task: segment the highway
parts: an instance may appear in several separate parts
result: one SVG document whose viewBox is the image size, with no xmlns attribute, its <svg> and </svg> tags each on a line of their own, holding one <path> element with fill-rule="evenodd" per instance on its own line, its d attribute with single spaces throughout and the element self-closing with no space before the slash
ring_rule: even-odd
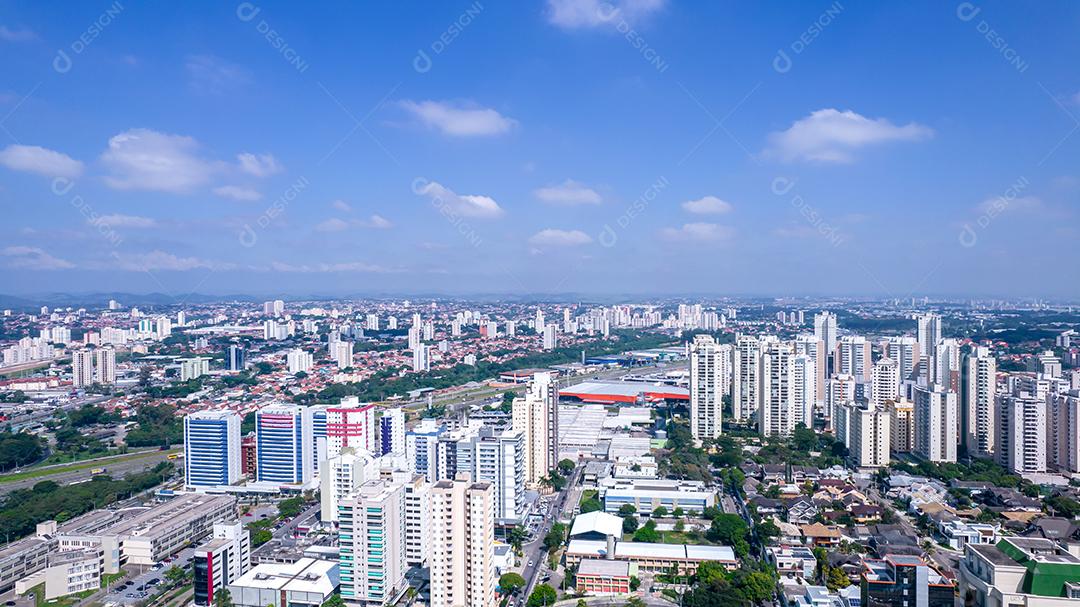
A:
<svg viewBox="0 0 1080 607">
<path fill-rule="evenodd" d="M 168 455 L 176 450 L 164 451 L 153 450 L 113 456 L 40 468 L 32 468 L 22 472 L 42 470 L 43 474 L 36 476 L 5 482 L 4 477 L 0 477 L 0 496 L 19 489 L 30 488 L 42 481 L 48 480 L 64 485 L 90 479 L 93 475 L 91 471 L 96 468 L 105 468 L 107 474 L 115 478 L 122 478 L 125 474 L 151 468 L 163 461 L 167 461 Z M 43 473 L 48 468 L 56 469 L 54 473 Z M 66 470 L 70 467 L 78 467 L 73 470 Z"/>
</svg>

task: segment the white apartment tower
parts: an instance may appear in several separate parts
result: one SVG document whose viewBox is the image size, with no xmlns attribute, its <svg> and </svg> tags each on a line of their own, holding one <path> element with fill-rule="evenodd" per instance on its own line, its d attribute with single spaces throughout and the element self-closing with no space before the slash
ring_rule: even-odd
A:
<svg viewBox="0 0 1080 607">
<path fill-rule="evenodd" d="M 430 572 L 430 607 L 493 607 L 496 582 L 494 558 L 494 492 L 491 483 L 472 481 L 469 474 L 463 473 L 453 480 L 441 480 L 433 485 L 430 492 L 431 503 L 429 568 Z"/>
<path fill-rule="evenodd" d="M 929 360 L 936 358 L 938 344 L 942 338 L 942 321 L 940 315 L 931 313 L 916 316 L 917 326 L 917 341 L 920 353 L 922 359 Z"/>
<path fill-rule="evenodd" d="M 291 374 L 310 371 L 314 364 L 313 355 L 309 352 L 297 348 L 288 352 L 286 356 L 287 371 Z"/>
<path fill-rule="evenodd" d="M 1015 395 L 1004 395 L 999 402 L 1002 409 L 1000 418 L 1003 423 L 1000 434 L 1003 450 L 998 455 L 999 461 L 1011 471 L 1017 474 L 1046 473 L 1047 467 L 1047 404 L 1045 400 L 1034 397 L 1027 393 L 1022 393 Z"/>
<path fill-rule="evenodd" d="M 976 347 L 966 358 L 963 369 L 962 393 L 963 433 L 963 442 L 972 456 L 989 457 L 993 455 L 996 443 L 995 429 L 996 360 L 986 347 Z"/>
<path fill-rule="evenodd" d="M 116 380 L 116 351 L 111 347 L 99 347 L 94 350 L 94 378 L 97 383 L 104 385 L 115 384 Z"/>
<path fill-rule="evenodd" d="M 815 368 L 815 384 L 816 388 L 815 401 L 815 408 L 820 409 L 824 407 L 825 403 L 826 371 L 828 357 L 825 348 L 825 343 L 813 335 L 798 335 L 795 340 L 796 354 L 808 356 L 813 360 Z"/>
<path fill-rule="evenodd" d="M 373 459 L 367 453 L 356 453 L 353 449 L 348 450 L 321 462 L 319 475 L 321 520 L 328 523 L 338 522 L 340 507 L 368 478 Z"/>
<path fill-rule="evenodd" d="M 795 425 L 802 424 L 811 429 L 814 427 L 814 412 L 817 406 L 817 396 L 818 392 L 816 363 L 811 356 L 797 353 L 793 360 L 794 421 Z"/>
<path fill-rule="evenodd" d="M 343 500 L 339 509 L 340 577 L 340 593 L 345 604 L 350 607 L 379 607 L 396 603 L 409 587 L 404 576 L 407 569 L 405 535 L 405 486 L 401 483 L 383 479 L 374 479 L 364 483 L 347 499 Z"/>
<path fill-rule="evenodd" d="M 887 403 L 887 407 L 890 414 L 891 448 L 892 453 L 909 453 L 915 450 L 914 406 L 911 401 L 900 400 Z"/>
<path fill-rule="evenodd" d="M 826 352 L 830 354 L 835 351 L 838 339 L 837 334 L 837 320 L 835 314 L 827 311 L 824 311 L 814 316 L 814 332 L 816 339 L 824 343 Z"/>
<path fill-rule="evenodd" d="M 528 487 L 533 488 L 539 486 L 540 482 L 557 464 L 558 443 L 558 389 L 550 372 L 535 373 L 526 390 L 524 397 L 515 398 L 512 407 L 512 415 L 513 429 L 522 434 L 525 445 L 525 482 Z"/>
<path fill-rule="evenodd" d="M 857 380 L 867 382 L 871 381 L 872 362 L 871 357 L 871 343 L 862 336 L 844 336 L 839 342 L 837 354 L 837 373 L 853 375 Z"/>
<path fill-rule="evenodd" d="M 88 349 L 81 349 L 72 351 L 72 383 L 75 388 L 90 386 L 94 383 L 93 362 L 93 351 Z"/>
<path fill-rule="evenodd" d="M 958 429 L 959 425 L 957 397 L 955 392 L 947 391 L 941 386 L 920 386 L 916 388 L 914 406 L 915 453 L 923 458 L 936 463 L 957 461 Z"/>
<path fill-rule="evenodd" d="M 795 381 L 794 346 L 790 343 L 774 341 L 764 344 L 760 359 L 760 375 L 758 409 L 759 432 L 764 436 L 789 436 L 795 428 Z"/>
<path fill-rule="evenodd" d="M 732 399 L 734 420 L 744 420 L 753 416 L 757 412 L 760 377 L 761 353 L 761 342 L 757 337 L 742 335 L 737 337 L 733 353 L 732 372 L 733 376 Z"/>
<path fill-rule="evenodd" d="M 848 418 L 850 442 L 848 446 L 852 462 L 859 468 L 878 468 L 888 466 L 890 461 L 891 441 L 891 422 L 890 413 L 886 408 L 870 405 L 865 407 L 858 406 L 849 412 Z"/>
<path fill-rule="evenodd" d="M 890 358 L 883 358 L 873 366 L 872 375 L 871 402 L 875 405 L 884 407 L 887 402 L 898 400 L 899 396 L 900 371 L 898 363 Z"/>
<path fill-rule="evenodd" d="M 723 397 L 730 395 L 731 368 L 731 346 L 717 344 L 712 336 L 698 334 L 690 345 L 690 410 L 691 430 L 694 439 L 718 438 L 722 432 Z"/>
</svg>

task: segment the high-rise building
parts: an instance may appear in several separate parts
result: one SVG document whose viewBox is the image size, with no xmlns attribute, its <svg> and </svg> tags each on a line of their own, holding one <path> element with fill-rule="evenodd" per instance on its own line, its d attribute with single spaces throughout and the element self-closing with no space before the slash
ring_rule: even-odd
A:
<svg viewBox="0 0 1080 607">
<path fill-rule="evenodd" d="M 504 526 L 516 525 L 523 521 L 525 514 L 525 457 L 526 447 L 522 433 L 515 430 L 507 430 L 497 433 L 490 425 L 479 429 L 478 435 L 467 444 L 475 449 L 472 459 L 473 474 L 476 480 L 492 483 L 494 498 L 494 515 L 497 522 Z"/>
<path fill-rule="evenodd" d="M 915 453 L 927 460 L 936 463 L 957 461 L 958 430 L 959 426 L 957 394 L 935 384 L 934 386 L 920 386 L 915 389 L 914 412 L 915 440 Z"/>
<path fill-rule="evenodd" d="M 844 336 L 839 342 L 837 349 L 837 373 L 848 374 L 860 381 L 870 382 L 872 377 L 871 344 L 864 336 Z"/>
<path fill-rule="evenodd" d="M 239 372 L 244 370 L 246 366 L 246 352 L 243 347 L 236 345 L 230 345 L 227 350 L 226 355 L 226 369 L 229 371 Z"/>
<path fill-rule="evenodd" d="M 1001 464 L 1016 474 L 1044 473 L 1047 469 L 1047 401 L 1022 392 L 1023 393 L 1001 395 L 998 402 L 1001 423 L 998 432 L 1001 448 L 997 456 Z"/>
<path fill-rule="evenodd" d="M 525 466 L 525 483 L 531 488 L 539 487 L 541 480 L 557 465 L 558 445 L 558 388 L 550 372 L 535 373 L 526 390 L 524 397 L 514 398 L 512 405 L 512 417 L 513 429 L 523 434 L 526 449 Z"/>
<path fill-rule="evenodd" d="M 815 371 L 814 384 L 816 388 L 815 401 L 815 409 L 821 409 L 825 406 L 826 368 L 828 358 L 824 342 L 812 335 L 798 335 L 795 340 L 796 354 L 808 356 L 813 360 Z"/>
<path fill-rule="evenodd" d="M 437 455 L 440 437 L 447 431 L 446 426 L 433 419 L 422 419 L 420 424 L 406 432 L 406 460 L 410 470 L 416 473 L 424 475 L 429 482 L 433 482 L 443 478 L 438 465 L 439 461 Z"/>
<path fill-rule="evenodd" d="M 226 410 L 193 412 L 184 418 L 184 452 L 185 486 L 192 489 L 226 486 L 236 483 L 242 475 L 241 464 L 240 430 L 241 420 L 236 413 Z"/>
<path fill-rule="evenodd" d="M 555 350 L 558 346 L 558 331 L 556 323 L 549 323 L 543 327 L 543 350 Z"/>
<path fill-rule="evenodd" d="M 340 594 L 347 607 L 379 607 L 396 603 L 408 588 L 405 578 L 407 567 L 405 555 L 405 489 L 404 484 L 385 479 L 375 479 L 364 482 L 349 498 L 343 500 L 339 508 L 340 580 Z"/>
<path fill-rule="evenodd" d="M 1047 424 L 1048 454 L 1048 466 L 1055 470 L 1074 473 L 1080 472 L 1080 392 L 1073 390 L 1068 393 L 1055 393 L 1050 395 L 1048 402 Z"/>
<path fill-rule="evenodd" d="M 179 360 L 179 376 L 181 381 L 186 381 L 200 377 L 209 373 L 209 365 L 210 359 L 205 357 L 194 357 Z"/>
<path fill-rule="evenodd" d="M 711 335 L 698 334 L 690 345 L 690 416 L 692 437 L 697 440 L 712 439 L 718 438 L 722 432 L 722 419 L 724 399 L 730 396 L 731 368 L 731 346 L 717 344 Z"/>
<path fill-rule="evenodd" d="M 403 482 L 405 489 L 405 520 L 404 525 L 406 562 L 410 565 L 425 567 L 428 561 L 429 543 L 430 493 L 431 485 L 423 475 L 406 472 L 395 472 L 395 475 L 404 475 Z"/>
<path fill-rule="evenodd" d="M 884 407 L 887 402 L 899 400 L 900 369 L 898 363 L 890 358 L 883 358 L 873 365 L 872 375 L 871 402 L 878 406 Z"/>
<path fill-rule="evenodd" d="M 313 422 L 311 408 L 288 404 L 272 404 L 256 411 L 257 481 L 287 484 L 300 484 L 310 482 L 314 475 L 314 455 Z"/>
<path fill-rule="evenodd" d="M 198 607 L 208 607 L 214 604 L 214 594 L 222 590 L 245 574 L 251 567 L 251 552 L 250 533 L 240 521 L 229 523 L 214 523 L 211 538 L 195 548 L 192 560 L 194 604 Z"/>
<path fill-rule="evenodd" d="M 377 439 L 375 417 L 376 406 L 372 404 L 365 404 L 345 402 L 326 408 L 326 427 L 325 434 L 327 441 L 327 457 L 334 457 L 349 448 L 375 455 L 377 448 Z"/>
<path fill-rule="evenodd" d="M 917 326 L 917 340 L 921 357 L 923 360 L 930 361 L 936 358 L 937 354 L 937 347 L 942 337 L 942 320 L 939 314 L 930 313 L 916 316 Z"/>
<path fill-rule="evenodd" d="M 429 531 L 431 548 L 429 555 L 430 585 L 430 607 L 493 607 L 496 582 L 494 558 L 494 490 L 489 482 L 472 482 L 469 473 L 463 473 L 453 480 L 441 480 L 433 485 L 430 492 L 431 505 Z"/>
<path fill-rule="evenodd" d="M 373 458 L 367 453 L 358 453 L 350 448 L 343 452 L 320 462 L 319 471 L 321 520 L 326 523 L 338 523 L 341 504 L 366 481 L 378 474 L 373 468 Z"/>
<path fill-rule="evenodd" d="M 890 337 L 885 345 L 885 356 L 897 362 L 900 377 L 899 381 L 901 385 L 907 382 L 915 382 L 919 369 L 921 356 L 918 342 L 915 338 L 908 336 L 901 337 Z M 904 394 L 906 398 L 911 394 Z"/>
<path fill-rule="evenodd" d="M 786 342 L 770 342 L 765 344 L 761 352 L 759 397 L 758 402 L 758 421 L 760 433 L 764 436 L 789 436 L 795 428 L 795 382 L 794 345 Z"/>
<path fill-rule="evenodd" d="M 306 372 L 310 371 L 314 363 L 313 356 L 311 353 L 299 348 L 288 351 L 286 357 L 287 369 L 290 374 L 295 374 L 301 372 Z"/>
<path fill-rule="evenodd" d="M 826 352 L 830 355 L 835 351 L 838 339 L 837 330 L 837 320 L 835 314 L 826 310 L 814 316 L 814 334 L 817 340 L 824 343 Z"/>
<path fill-rule="evenodd" d="M 953 607 L 955 600 L 955 584 L 917 556 L 897 555 L 890 555 L 881 560 L 864 559 L 861 577 L 861 588 L 860 605 L 876 607 Z"/>
<path fill-rule="evenodd" d="M 889 410 L 870 404 L 849 403 L 841 406 L 846 410 L 844 415 L 847 426 L 848 447 L 852 463 L 859 468 L 878 468 L 888 466 L 890 461 L 891 439 L 891 422 Z"/>
<path fill-rule="evenodd" d="M 886 404 L 890 414 L 891 444 L 891 452 L 896 453 L 909 453 L 915 450 L 914 405 L 911 401 L 897 400 Z"/>
<path fill-rule="evenodd" d="M 352 342 L 342 341 L 333 341 L 328 343 L 328 348 L 330 357 L 340 369 L 345 369 L 353 366 L 353 346 Z"/>
<path fill-rule="evenodd" d="M 961 390 L 960 384 L 961 370 L 961 355 L 959 342 L 951 338 L 939 340 L 936 350 L 936 354 L 932 361 L 931 369 L 933 382 L 943 385 L 949 390 L 959 394 Z"/>
<path fill-rule="evenodd" d="M 814 429 L 814 412 L 817 406 L 817 375 L 816 362 L 811 356 L 804 354 L 797 354 L 792 360 L 793 370 L 793 390 L 794 406 L 793 413 L 795 426 L 801 424 L 810 429 Z"/>
<path fill-rule="evenodd" d="M 993 457 L 996 442 L 995 429 L 996 360 L 986 347 L 977 347 L 967 355 L 963 368 L 962 392 L 963 442 L 970 455 L 981 457 Z"/>
<path fill-rule="evenodd" d="M 94 378 L 97 383 L 104 385 L 116 384 L 116 351 L 110 346 L 105 346 L 94 349 Z"/>
<path fill-rule="evenodd" d="M 413 371 L 418 372 L 425 372 L 430 371 L 430 347 L 422 343 L 412 351 L 413 360 L 412 365 Z"/>
<path fill-rule="evenodd" d="M 90 386 L 94 383 L 93 362 L 93 351 L 89 349 L 81 349 L 72 351 L 72 384 L 75 388 Z"/>
<path fill-rule="evenodd" d="M 405 430 L 405 413 L 401 407 L 383 410 L 379 422 L 379 446 L 378 453 L 382 455 L 391 453 L 402 454 L 406 453 Z"/>
<path fill-rule="evenodd" d="M 733 376 L 732 389 L 733 417 L 737 420 L 744 420 L 754 417 L 757 411 L 760 385 L 761 343 L 758 338 L 746 335 L 741 335 L 737 337 L 733 354 L 732 372 Z"/>
</svg>

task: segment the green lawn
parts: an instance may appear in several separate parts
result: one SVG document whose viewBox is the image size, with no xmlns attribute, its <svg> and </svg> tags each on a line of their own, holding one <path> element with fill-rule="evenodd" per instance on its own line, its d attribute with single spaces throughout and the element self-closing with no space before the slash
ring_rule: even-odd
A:
<svg viewBox="0 0 1080 607">
<path fill-rule="evenodd" d="M 126 575 L 125 571 L 121 569 L 117 573 L 113 574 L 103 574 L 101 577 L 101 587 L 107 587 L 114 582 L 122 578 Z"/>
</svg>

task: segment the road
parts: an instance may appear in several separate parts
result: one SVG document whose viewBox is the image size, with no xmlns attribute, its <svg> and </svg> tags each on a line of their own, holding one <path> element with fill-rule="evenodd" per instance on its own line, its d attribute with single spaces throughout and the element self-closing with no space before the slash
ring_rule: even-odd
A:
<svg viewBox="0 0 1080 607">
<path fill-rule="evenodd" d="M 525 593 L 521 595 L 522 600 L 527 599 L 542 576 L 547 573 L 552 573 L 552 581 L 555 582 L 554 575 L 547 566 L 547 555 L 543 545 L 544 538 L 551 528 L 552 524 L 560 519 L 569 519 L 573 510 L 577 505 L 580 491 L 577 487 L 583 467 L 580 463 L 571 474 L 569 478 L 565 489 L 557 494 L 550 506 L 548 515 L 537 532 L 535 540 L 522 546 L 524 566 L 521 574 L 526 581 Z M 533 565 L 529 566 L 530 561 Z"/>
<path fill-rule="evenodd" d="M 153 467 L 162 461 L 166 461 L 169 454 L 177 451 L 154 451 L 149 451 L 112 456 L 106 458 L 61 464 L 48 467 L 55 469 L 55 473 L 37 476 L 6 482 L 0 476 L 0 495 L 20 489 L 32 487 L 39 482 L 49 480 L 64 485 L 83 480 L 88 480 L 92 477 L 91 470 L 104 467 L 109 475 L 119 479 L 129 472 L 136 472 Z M 78 469 L 65 471 L 65 467 L 78 466 Z M 25 472 L 40 469 L 29 469 Z"/>
</svg>

